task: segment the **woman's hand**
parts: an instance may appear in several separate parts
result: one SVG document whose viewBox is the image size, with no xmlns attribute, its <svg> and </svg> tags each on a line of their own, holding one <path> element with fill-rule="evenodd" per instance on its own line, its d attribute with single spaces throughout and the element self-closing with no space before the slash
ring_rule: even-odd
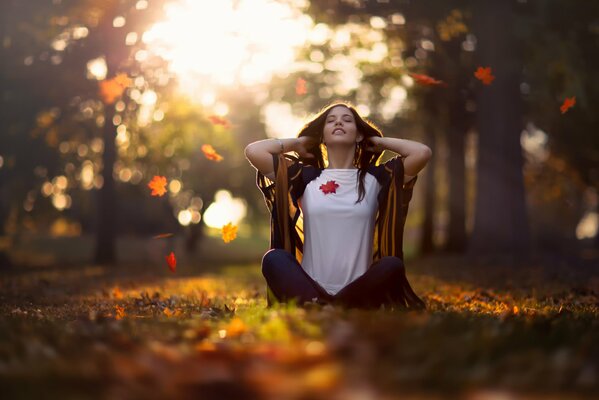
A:
<svg viewBox="0 0 599 400">
<path fill-rule="evenodd" d="M 295 144 L 294 142 L 293 151 L 297 152 L 300 157 L 305 158 L 315 158 L 314 154 L 309 151 L 313 149 L 318 146 L 320 140 L 307 136 L 297 137 Z"/>
<path fill-rule="evenodd" d="M 375 153 L 380 153 L 382 152 L 387 149 L 384 146 L 384 141 L 382 137 L 374 136 L 370 136 L 363 139 L 363 149 L 367 151 Z"/>
</svg>

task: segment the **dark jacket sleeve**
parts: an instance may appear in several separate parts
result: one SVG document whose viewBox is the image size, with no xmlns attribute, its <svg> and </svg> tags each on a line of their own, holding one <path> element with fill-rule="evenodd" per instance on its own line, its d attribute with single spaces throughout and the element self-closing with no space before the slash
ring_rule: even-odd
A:
<svg viewBox="0 0 599 400">
<path fill-rule="evenodd" d="M 302 189 L 302 181 L 301 177 L 302 165 L 296 157 L 286 154 L 273 155 L 273 163 L 275 175 L 274 181 L 257 171 L 256 182 L 263 195 L 267 207 L 271 215 L 271 227 L 270 248 L 279 248 L 288 250 L 293 254 L 295 249 L 294 224 L 298 216 L 299 211 L 297 207 L 297 192 Z M 286 162 L 288 159 L 290 163 Z"/>
</svg>

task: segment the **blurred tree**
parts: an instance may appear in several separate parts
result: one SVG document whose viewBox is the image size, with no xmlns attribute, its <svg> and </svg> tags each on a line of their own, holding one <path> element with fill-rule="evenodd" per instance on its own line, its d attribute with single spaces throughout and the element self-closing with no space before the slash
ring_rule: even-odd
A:
<svg viewBox="0 0 599 400">
<path fill-rule="evenodd" d="M 561 0 L 552 2 L 529 2 L 525 10 L 526 23 L 517 24 L 528 39 L 524 42 L 526 67 L 524 73 L 523 92 L 527 114 L 528 130 L 538 135 L 540 129 L 543 142 L 535 154 L 530 154 L 527 171 L 527 180 L 534 183 L 529 186 L 534 203 L 532 215 L 535 219 L 537 241 L 544 251 L 555 251 L 559 249 L 575 249 L 580 242 L 575 233 L 577 225 L 590 205 L 584 202 L 584 192 L 589 188 L 599 188 L 599 137 L 596 133 L 599 129 L 599 118 L 593 106 L 599 101 L 599 80 L 596 75 L 599 64 L 599 3 L 578 0 L 572 1 Z M 566 98 L 576 96 L 576 105 L 564 114 L 560 113 L 560 106 Z M 595 237 L 595 246 L 599 249 L 599 232 Z"/>
<path fill-rule="evenodd" d="M 0 188 L 0 224 L 3 230 L 10 214 L 12 226 L 20 227 L 19 218 L 30 215 L 35 197 L 39 193 L 51 197 L 55 208 L 71 215 L 97 232 L 96 261 L 110 263 L 115 259 L 114 240 L 117 230 L 147 233 L 148 229 L 178 228 L 176 217 L 184 198 L 189 203 L 193 199 L 198 212 L 203 203 L 197 198 L 212 199 L 216 183 L 226 187 L 229 164 L 223 162 L 217 166 L 204 158 L 199 149 L 201 143 L 210 143 L 232 149 L 229 133 L 210 124 L 202 109 L 173 94 L 176 81 L 168 72 L 166 61 L 157 57 L 144 60 L 135 55 L 146 46 L 139 40 L 147 27 L 163 15 L 161 6 L 166 2 L 109 1 L 93 2 L 57 1 L 42 5 L 11 2 L 2 2 L 3 34 L 1 81 L 2 96 L 0 149 L 2 184 Z M 154 173 L 177 179 L 185 189 L 173 190 L 163 199 L 150 198 L 145 183 Z M 128 78 L 121 96 L 100 90 L 100 86 L 121 73 Z M 138 206 L 131 210 L 127 202 L 116 202 L 117 191 Z M 38 201 L 35 208 L 41 212 L 45 203 Z M 95 222 L 88 224 L 90 213 L 96 214 Z M 201 228 L 202 224 L 191 224 L 187 230 Z M 90 195 L 101 188 L 97 201 Z M 57 192 L 63 202 L 57 206 L 55 199 Z M 183 174 L 184 170 L 194 170 L 194 174 Z M 170 117 L 174 122 L 164 127 Z M 56 209 L 45 209 L 53 215 Z M 215 173 L 204 174 L 211 168 Z M 190 236 L 200 237 L 197 231 Z"/>
<path fill-rule="evenodd" d="M 61 116 L 54 104 L 58 91 L 48 85 L 48 66 L 55 62 L 47 48 L 48 38 L 54 32 L 46 15 L 52 14 L 52 5 L 48 3 L 34 4 L 9 0 L 0 2 L 0 79 L 0 266 L 9 266 L 8 249 L 14 244 L 16 229 L 23 221 L 38 196 L 38 191 L 33 189 L 50 173 L 56 169 L 58 158 L 56 152 L 41 132 Z"/>
<path fill-rule="evenodd" d="M 500 0 L 484 0 L 476 2 L 473 15 L 477 44 L 476 56 L 478 65 L 491 68 L 496 79 L 489 85 L 479 84 L 477 107 L 478 149 L 475 218 L 469 252 L 473 254 L 482 254 L 507 253 L 518 257 L 527 255 L 530 243 L 528 221 L 525 200 L 523 176 L 523 158 L 520 143 L 520 136 L 522 129 L 522 111 L 520 91 L 522 64 L 522 49 L 512 31 L 503 28 L 514 23 L 514 3 Z"/>
</svg>

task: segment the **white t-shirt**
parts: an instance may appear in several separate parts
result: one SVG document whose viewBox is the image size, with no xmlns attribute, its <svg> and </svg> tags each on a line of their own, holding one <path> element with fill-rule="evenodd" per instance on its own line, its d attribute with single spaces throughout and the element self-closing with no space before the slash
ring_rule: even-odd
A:
<svg viewBox="0 0 599 400">
<path fill-rule="evenodd" d="M 377 198 L 381 186 L 375 177 L 367 172 L 364 178 L 365 196 L 360 203 L 354 204 L 358 198 L 358 169 L 324 169 L 319 176 L 308 184 L 300 200 L 300 205 L 303 213 L 305 236 L 302 266 L 306 272 L 328 292 L 334 294 L 364 273 L 372 261 L 372 246 L 376 213 L 378 205 Z M 320 187 L 330 181 L 336 183 L 335 193 L 325 194 Z"/>
</svg>

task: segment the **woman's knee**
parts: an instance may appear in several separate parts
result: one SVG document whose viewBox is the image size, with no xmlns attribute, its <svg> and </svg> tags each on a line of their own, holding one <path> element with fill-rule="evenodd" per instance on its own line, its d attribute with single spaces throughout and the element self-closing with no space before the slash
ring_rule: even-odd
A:
<svg viewBox="0 0 599 400">
<path fill-rule="evenodd" d="M 405 269 L 403 261 L 401 258 L 393 256 L 386 256 L 381 258 L 378 266 L 382 271 L 391 275 L 392 274 L 402 275 L 405 274 Z"/>
<path fill-rule="evenodd" d="M 262 272 L 265 277 L 273 274 L 276 270 L 278 268 L 283 265 L 287 256 L 288 252 L 282 249 L 271 249 L 265 253 L 262 259 Z"/>
</svg>

